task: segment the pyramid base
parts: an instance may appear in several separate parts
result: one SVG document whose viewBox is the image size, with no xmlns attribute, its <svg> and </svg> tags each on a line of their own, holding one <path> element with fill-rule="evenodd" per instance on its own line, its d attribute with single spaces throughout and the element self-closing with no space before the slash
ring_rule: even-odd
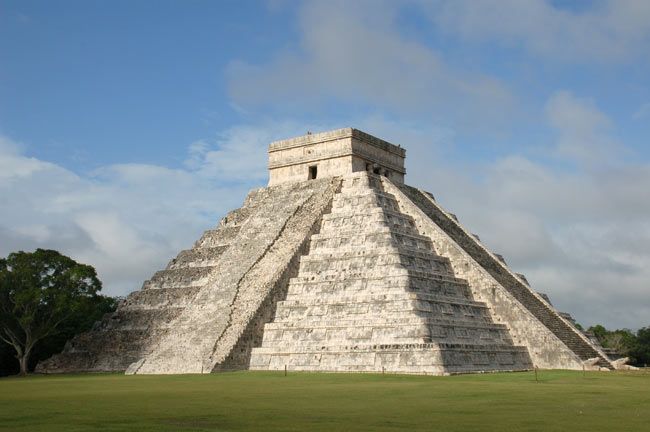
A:
<svg viewBox="0 0 650 432">
<path fill-rule="evenodd" d="M 533 366 L 525 349 L 509 346 L 500 347 L 488 346 L 458 346 L 442 348 L 439 344 L 421 344 L 387 345 L 375 345 L 363 347 L 327 347 L 320 351 L 281 352 L 266 350 L 262 348 L 254 348 L 249 370 L 280 370 L 323 372 L 424 374 L 437 375 L 446 375 L 460 373 L 471 373 L 530 370 Z"/>
</svg>

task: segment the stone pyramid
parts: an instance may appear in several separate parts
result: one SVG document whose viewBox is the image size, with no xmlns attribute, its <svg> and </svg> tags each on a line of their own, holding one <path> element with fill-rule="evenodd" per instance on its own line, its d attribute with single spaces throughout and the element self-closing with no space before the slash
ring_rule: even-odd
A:
<svg viewBox="0 0 650 432">
<path fill-rule="evenodd" d="M 554 308 L 547 299 L 531 289 L 523 276 L 512 272 L 500 256 L 492 253 L 460 225 L 454 215 L 443 210 L 429 193 L 404 184 L 404 149 L 355 129 L 348 128 L 275 142 L 269 148 L 270 186 L 251 191 L 240 209 L 230 212 L 215 229 L 206 231 L 191 249 L 180 254 L 122 302 L 115 313 L 108 315 L 90 331 L 69 340 L 63 352 L 39 364 L 38 372 L 117 371 L 138 374 L 179 373 L 203 373 L 237 369 L 415 373 L 444 374 L 470 372 L 525 370 L 535 367 L 573 369 L 614 367 L 603 351 Z"/>
</svg>

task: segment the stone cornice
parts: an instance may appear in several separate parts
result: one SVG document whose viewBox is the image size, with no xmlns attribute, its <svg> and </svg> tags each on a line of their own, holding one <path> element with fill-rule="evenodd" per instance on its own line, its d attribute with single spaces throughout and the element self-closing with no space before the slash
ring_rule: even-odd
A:
<svg viewBox="0 0 650 432">
<path fill-rule="evenodd" d="M 406 151 L 402 147 L 388 142 L 356 129 L 352 128 L 344 128 L 330 131 L 305 135 L 289 139 L 272 142 L 269 147 L 268 153 L 282 150 L 336 140 L 346 138 L 352 138 L 404 158 Z"/>
</svg>

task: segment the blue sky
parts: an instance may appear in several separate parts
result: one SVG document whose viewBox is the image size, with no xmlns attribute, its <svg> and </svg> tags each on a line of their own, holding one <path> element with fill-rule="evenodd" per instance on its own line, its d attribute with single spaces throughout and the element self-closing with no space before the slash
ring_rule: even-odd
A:
<svg viewBox="0 0 650 432">
<path fill-rule="evenodd" d="M 526 274 L 536 290 L 547 292 L 558 308 L 572 312 L 581 323 L 635 328 L 650 324 L 650 191 L 650 1 L 608 1 L 476 0 L 304 2 L 286 1 L 0 1 L 0 254 L 38 247 L 55 248 L 96 266 L 109 294 L 124 295 L 135 288 L 230 209 L 240 206 L 248 189 L 266 184 L 266 147 L 270 141 L 317 130 L 352 126 L 403 145 L 407 150 L 407 182 L 428 189 L 491 247 L 504 255 L 515 270 Z"/>
</svg>

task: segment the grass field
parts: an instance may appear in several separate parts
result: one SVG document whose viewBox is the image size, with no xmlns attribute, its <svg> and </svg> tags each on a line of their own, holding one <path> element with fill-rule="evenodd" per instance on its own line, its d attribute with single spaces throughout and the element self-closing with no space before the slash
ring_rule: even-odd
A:
<svg viewBox="0 0 650 432">
<path fill-rule="evenodd" d="M 111 431 L 126 430 L 149 431 L 233 431 L 248 430 L 271 431 L 421 430 L 454 431 L 650 431 L 650 375 L 647 371 L 586 373 L 561 371 L 540 371 L 537 383 L 533 373 L 508 373 L 443 377 L 354 374 L 318 374 L 292 373 L 244 372 L 203 375 L 152 376 L 96 375 L 35 376 L 26 378 L 0 379 L 0 431 Z"/>
</svg>

